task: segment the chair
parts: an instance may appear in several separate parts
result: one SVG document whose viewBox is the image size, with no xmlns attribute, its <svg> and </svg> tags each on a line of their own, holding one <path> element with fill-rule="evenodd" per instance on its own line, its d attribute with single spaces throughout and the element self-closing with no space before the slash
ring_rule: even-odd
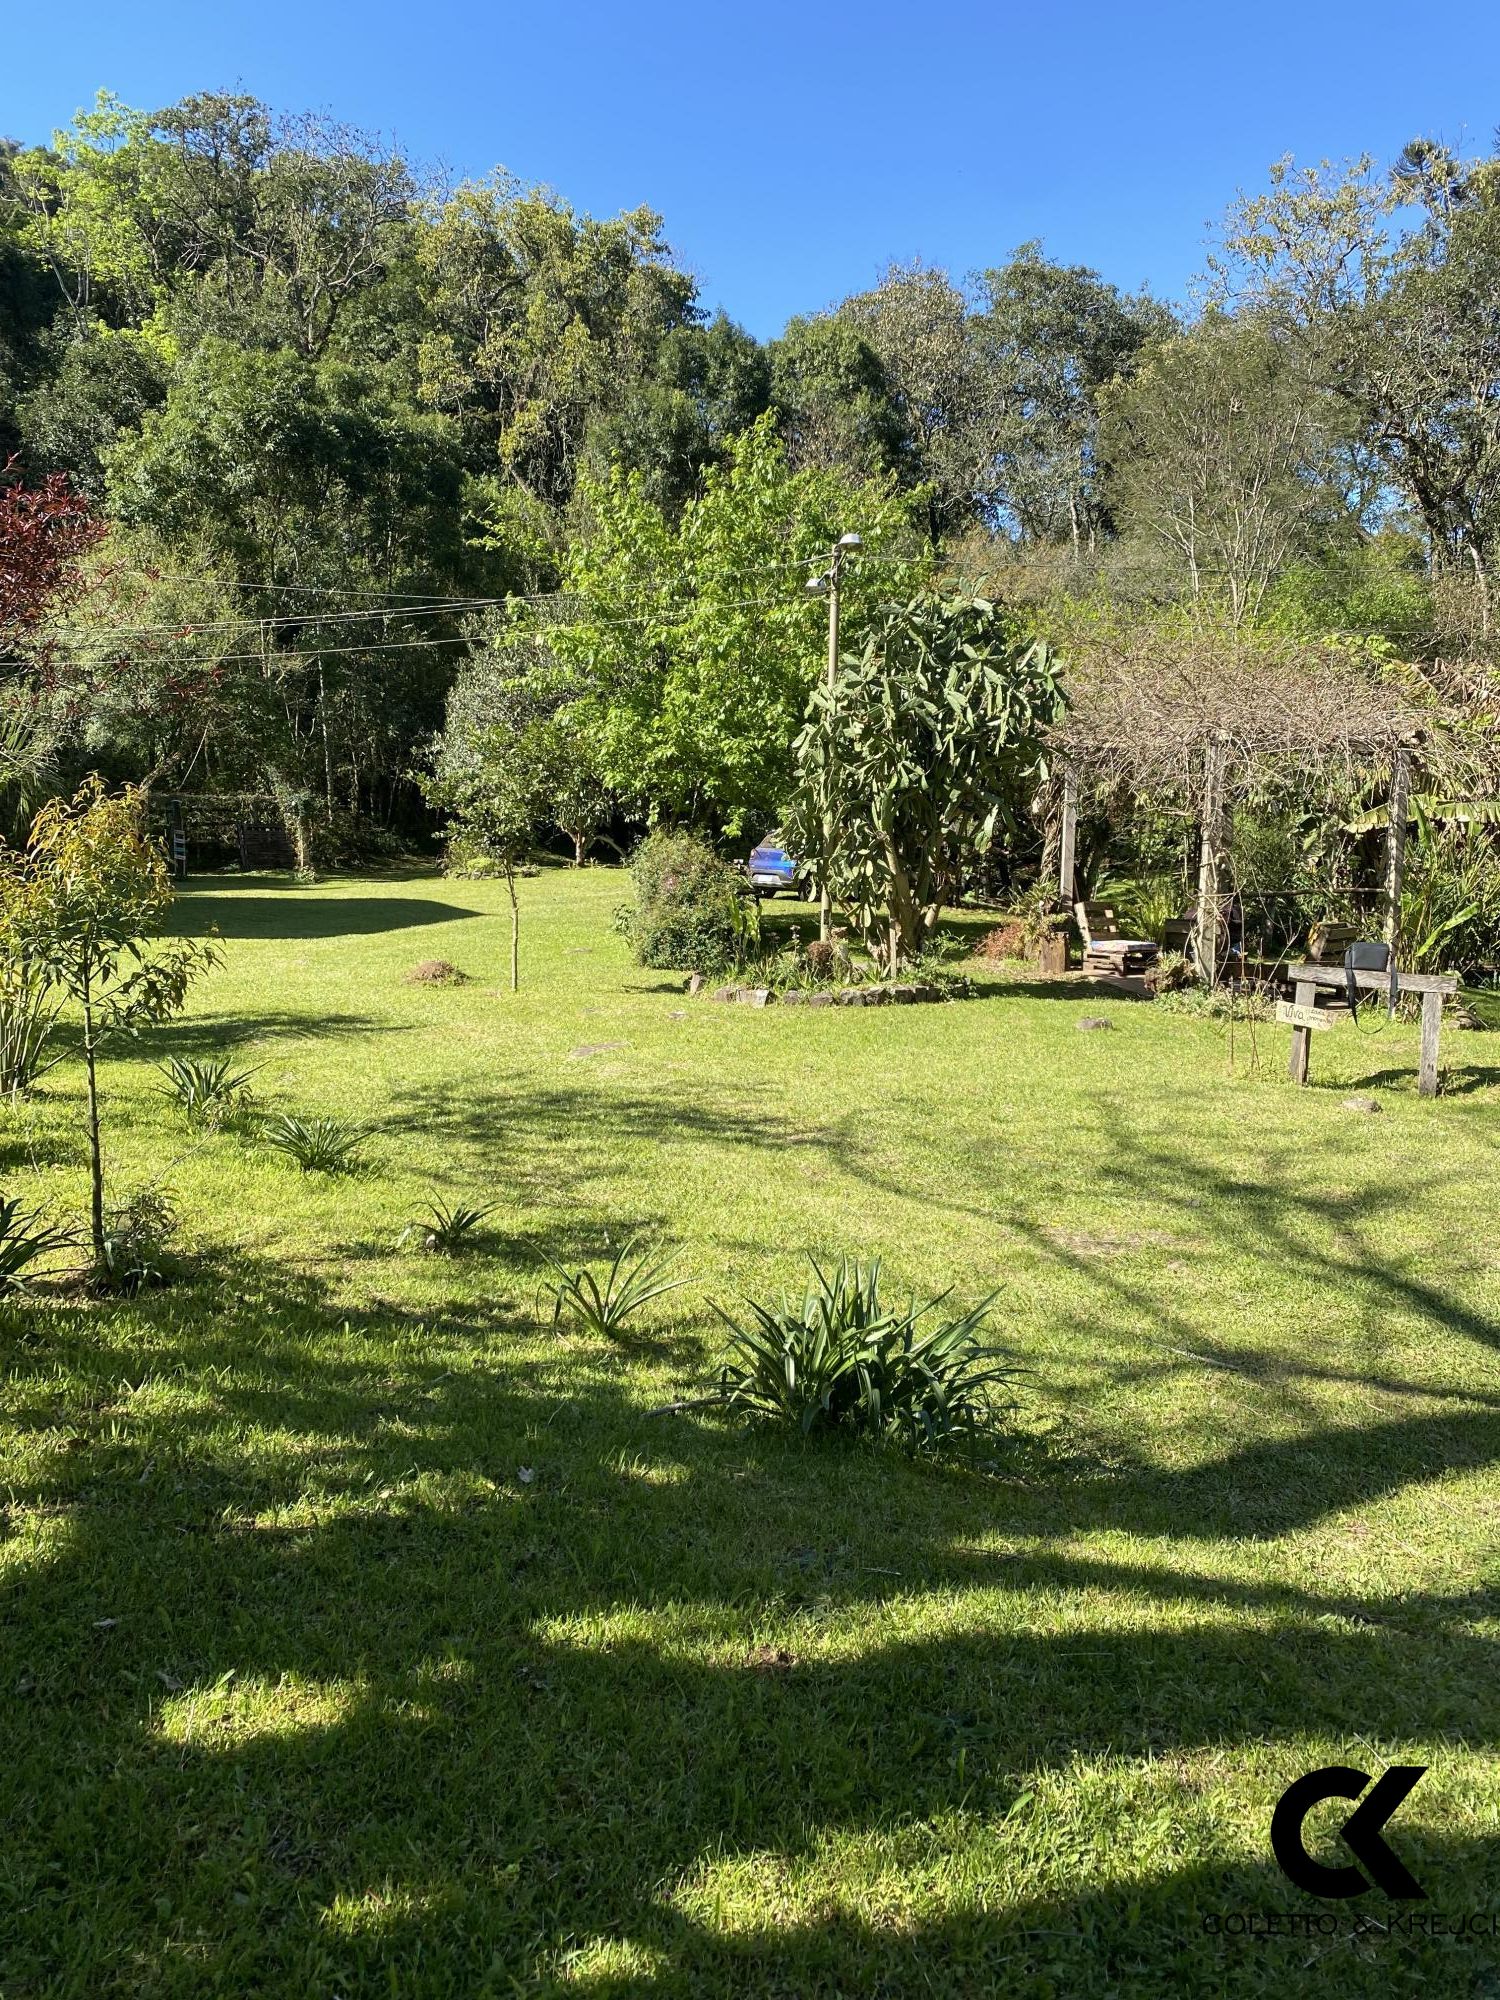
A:
<svg viewBox="0 0 1500 2000">
<path fill-rule="evenodd" d="M 1126 937 L 1120 931 L 1113 907 L 1098 901 L 1085 901 L 1075 904 L 1075 914 L 1083 942 L 1083 968 L 1088 971 L 1130 975 L 1142 973 L 1159 959 L 1161 946 L 1153 941 Z"/>
</svg>

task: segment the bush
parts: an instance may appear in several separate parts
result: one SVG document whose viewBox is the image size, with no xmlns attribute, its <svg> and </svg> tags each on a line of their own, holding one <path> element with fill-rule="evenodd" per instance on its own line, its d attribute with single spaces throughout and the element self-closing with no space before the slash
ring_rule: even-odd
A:
<svg viewBox="0 0 1500 2000">
<path fill-rule="evenodd" d="M 0 961 L 0 1094 L 15 1098 L 25 1094 L 56 1058 L 47 1058 L 47 1047 L 61 1003 L 45 975 L 27 958 L 7 954 Z"/>
<path fill-rule="evenodd" d="M 657 969 L 711 971 L 732 967 L 758 942 L 758 918 L 738 873 L 703 840 L 688 832 L 657 829 L 642 842 L 631 864 L 635 904 L 624 916 L 623 926 L 642 965 Z"/>
<path fill-rule="evenodd" d="M 325 1116 L 307 1118 L 294 1114 L 278 1114 L 260 1127 L 262 1144 L 283 1154 L 305 1173 L 351 1174 L 361 1166 L 360 1149 L 368 1135 L 367 1130 L 339 1117 Z"/>
<path fill-rule="evenodd" d="M 263 1064 L 235 1072 L 228 1058 L 205 1059 L 171 1058 L 156 1067 L 166 1080 L 162 1093 L 177 1105 L 191 1128 L 215 1132 L 250 1110 L 254 1098 L 248 1082 Z"/>
<path fill-rule="evenodd" d="M 881 1265 L 843 1259 L 830 1274 L 813 1262 L 814 1280 L 800 1301 L 767 1306 L 748 1299 L 749 1320 L 744 1325 L 715 1305 L 733 1336 L 713 1401 L 736 1413 L 793 1422 L 803 1434 L 840 1431 L 896 1442 L 911 1453 L 934 1452 L 980 1441 L 999 1432 L 1002 1410 L 993 1397 L 994 1385 L 1018 1372 L 981 1343 L 978 1333 L 992 1302 L 990 1298 L 958 1317 L 940 1318 L 924 1332 L 918 1324 L 941 1305 L 945 1294 L 923 1305 L 887 1306 L 881 1298 Z"/>
<path fill-rule="evenodd" d="M 164 1286 L 171 1282 L 173 1266 L 169 1246 L 177 1231 L 177 1216 L 168 1193 L 150 1186 L 139 1191 L 106 1215 L 102 1257 L 98 1261 L 92 1280 L 95 1291 L 132 1295 L 147 1286 Z"/>
</svg>

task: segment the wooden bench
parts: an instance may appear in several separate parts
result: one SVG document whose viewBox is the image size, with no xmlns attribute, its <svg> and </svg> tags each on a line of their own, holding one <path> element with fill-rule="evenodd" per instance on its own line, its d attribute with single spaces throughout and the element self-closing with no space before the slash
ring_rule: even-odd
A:
<svg viewBox="0 0 1500 2000">
<path fill-rule="evenodd" d="M 1437 1095 L 1439 1079 L 1438 1056 L 1443 999 L 1457 991 L 1457 976 L 1396 972 L 1396 992 L 1421 995 L 1421 1030 L 1419 1064 L 1419 1093 L 1426 1098 Z M 1388 971 L 1346 973 L 1341 963 L 1335 966 L 1301 962 L 1288 969 L 1294 985 L 1295 1007 L 1314 1011 L 1320 992 L 1333 988 L 1345 993 L 1348 979 L 1352 978 L 1358 991 L 1389 994 L 1392 979 Z M 1289 1070 L 1293 1082 L 1306 1084 L 1312 1028 L 1303 1025 L 1293 1025 Z"/>
<path fill-rule="evenodd" d="M 1160 956 L 1160 946 L 1154 941 L 1126 937 L 1121 933 L 1113 908 L 1103 902 L 1090 900 L 1075 904 L 1075 914 L 1083 942 L 1083 968 L 1087 971 L 1132 975 L 1144 972 Z"/>
</svg>

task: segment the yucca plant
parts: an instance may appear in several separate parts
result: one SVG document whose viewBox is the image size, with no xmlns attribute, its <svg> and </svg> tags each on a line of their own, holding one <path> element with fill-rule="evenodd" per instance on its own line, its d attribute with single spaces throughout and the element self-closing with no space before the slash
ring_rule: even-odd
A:
<svg viewBox="0 0 1500 2000">
<path fill-rule="evenodd" d="M 61 1001 L 45 975 L 28 959 L 0 951 L 0 1092 L 14 1099 L 23 1095 L 59 1058 L 46 1053 Z"/>
<path fill-rule="evenodd" d="M 484 1220 L 493 1213 L 497 1203 L 476 1207 L 460 1203 L 450 1204 L 440 1197 L 430 1197 L 425 1206 L 424 1215 L 411 1221 L 402 1232 L 399 1242 L 404 1243 L 414 1236 L 420 1237 L 425 1249 L 451 1255 L 464 1248 Z"/>
<path fill-rule="evenodd" d="M 302 1172 L 347 1173 L 355 1171 L 361 1163 L 360 1148 L 369 1135 L 367 1129 L 335 1116 L 304 1117 L 294 1114 L 278 1114 L 264 1121 L 259 1133 L 263 1144 L 293 1160 Z"/>
<path fill-rule="evenodd" d="M 629 1261 L 636 1242 L 631 1238 L 614 1254 L 602 1285 L 587 1268 L 570 1272 L 550 1257 L 545 1258 L 560 1280 L 553 1289 L 553 1323 L 555 1327 L 565 1311 L 588 1332 L 600 1337 L 618 1336 L 626 1320 L 647 1303 L 690 1282 L 687 1278 L 670 1279 L 663 1275 L 670 1267 L 670 1259 L 651 1260 L 645 1252 L 633 1263 Z"/>
<path fill-rule="evenodd" d="M 24 1210 L 20 1199 L 0 1196 L 0 1293 L 20 1290 L 31 1266 L 44 1256 L 55 1250 L 76 1245 L 77 1237 L 70 1229 L 43 1222 L 38 1212 Z"/>
<path fill-rule="evenodd" d="M 1001 1413 L 994 1386 L 1020 1372 L 978 1338 L 994 1295 L 966 1312 L 920 1325 L 946 1301 L 947 1292 L 923 1304 L 887 1305 L 882 1296 L 880 1263 L 843 1259 L 829 1272 L 812 1260 L 813 1279 L 798 1302 L 784 1295 L 776 1306 L 745 1299 L 749 1317 L 742 1321 L 714 1304 L 732 1334 L 717 1388 L 709 1400 L 737 1414 L 792 1422 L 804 1435 L 835 1430 L 896 1441 L 911 1453 L 931 1452 L 979 1440 L 998 1431 Z"/>
<path fill-rule="evenodd" d="M 162 1094 L 175 1102 L 191 1126 L 216 1130 L 248 1109 L 251 1099 L 248 1082 L 264 1064 L 234 1072 L 228 1058 L 199 1060 L 173 1057 L 156 1067 L 166 1080 Z"/>
</svg>

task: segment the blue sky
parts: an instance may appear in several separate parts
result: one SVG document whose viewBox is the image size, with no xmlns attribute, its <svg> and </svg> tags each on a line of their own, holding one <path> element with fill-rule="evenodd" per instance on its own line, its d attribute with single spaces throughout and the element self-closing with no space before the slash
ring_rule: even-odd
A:
<svg viewBox="0 0 1500 2000">
<path fill-rule="evenodd" d="M 999 262 L 1019 241 L 1040 236 L 1053 257 L 1093 264 L 1119 283 L 1180 297 L 1203 257 L 1208 226 L 1237 187 L 1256 187 L 1279 154 L 1341 157 L 1367 149 L 1386 159 L 1416 132 L 1482 147 L 1500 113 L 1500 7 L 1491 0 L 1454 0 L 1437 18 L 1387 0 L 1259 0 L 1259 4 L 973 4 L 800 6 L 769 0 L 752 7 L 623 0 L 617 5 L 299 0 L 74 0 L 54 10 L 0 0 L 0 133 L 37 142 L 105 85 L 133 104 L 156 107 L 196 88 L 242 87 L 285 109 L 318 108 L 397 137 L 413 154 L 467 175 L 502 164 L 600 214 L 645 202 L 663 212 L 679 260 L 699 278 L 703 296 L 762 335 L 873 280 L 884 262 L 918 255 L 961 273 Z"/>
</svg>

